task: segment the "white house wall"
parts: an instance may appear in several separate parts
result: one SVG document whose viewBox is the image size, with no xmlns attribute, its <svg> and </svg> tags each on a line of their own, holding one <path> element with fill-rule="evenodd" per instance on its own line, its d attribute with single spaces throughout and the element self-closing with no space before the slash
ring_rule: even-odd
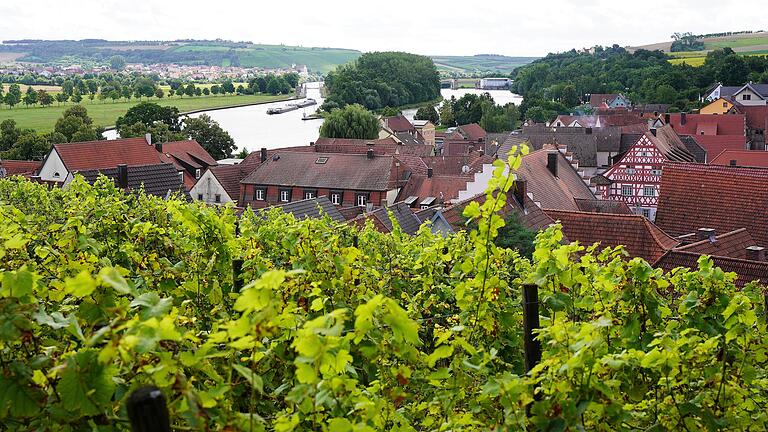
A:
<svg viewBox="0 0 768 432">
<path fill-rule="evenodd" d="M 233 202 L 232 198 L 228 195 L 226 191 L 209 169 L 207 170 L 190 190 L 190 196 L 195 200 L 200 200 L 198 196 L 202 194 L 202 201 L 208 204 L 224 204 L 229 202 Z M 216 203 L 215 196 L 220 194 L 220 202 Z"/>
<path fill-rule="evenodd" d="M 68 172 L 63 162 L 55 149 L 53 149 L 47 158 L 39 173 L 41 180 L 46 181 L 64 182 L 67 178 Z"/>
</svg>

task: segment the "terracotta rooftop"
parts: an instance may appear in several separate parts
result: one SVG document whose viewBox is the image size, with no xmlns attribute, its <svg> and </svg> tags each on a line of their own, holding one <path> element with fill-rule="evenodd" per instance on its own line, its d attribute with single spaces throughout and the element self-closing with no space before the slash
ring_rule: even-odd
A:
<svg viewBox="0 0 768 432">
<path fill-rule="evenodd" d="M 144 137 L 112 140 L 104 140 L 84 142 L 53 144 L 55 149 L 68 171 L 94 170 L 115 168 L 119 164 L 127 164 L 128 166 L 153 165 L 161 162 L 159 154 L 153 146 L 149 145 Z"/>
<path fill-rule="evenodd" d="M 298 219 L 304 219 L 308 218 L 317 219 L 327 216 L 335 222 L 345 222 L 345 218 L 339 211 L 335 205 L 333 205 L 327 197 L 323 196 L 315 198 L 296 201 L 258 210 L 259 213 L 269 212 L 272 208 L 278 208 L 285 212 L 291 214 Z"/>
<path fill-rule="evenodd" d="M 668 235 L 647 219 L 639 215 L 624 215 L 553 210 L 545 210 L 548 216 L 562 223 L 564 235 L 571 241 L 577 241 L 586 247 L 599 242 L 602 247 L 615 247 L 623 244 L 631 257 L 641 257 L 650 263 L 654 262 L 667 252 L 680 243 Z"/>
<path fill-rule="evenodd" d="M 768 130 L 768 105 L 758 106 L 747 106 L 736 103 L 733 109 L 739 113 L 746 115 L 746 121 L 747 127 L 754 129 L 759 129 Z"/>
<path fill-rule="evenodd" d="M 10 176 L 19 175 L 28 177 L 34 174 L 42 166 L 42 161 L 28 161 L 18 160 L 0 159 L 0 175 Z"/>
<path fill-rule="evenodd" d="M 681 135 L 701 135 L 702 131 L 706 135 L 745 135 L 745 116 L 737 114 L 733 115 L 718 115 L 696 114 L 675 113 L 669 115 L 669 123 L 676 132 Z"/>
<path fill-rule="evenodd" d="M 714 265 L 726 272 L 733 272 L 737 274 L 736 286 L 741 287 L 750 282 L 758 281 L 762 284 L 768 284 L 768 262 L 764 261 L 756 261 L 717 256 L 711 256 Z M 668 252 L 657 261 L 654 266 L 669 271 L 679 267 L 694 269 L 698 269 L 698 260 L 702 255 L 698 253 L 676 250 Z"/>
<path fill-rule="evenodd" d="M 421 223 L 419 219 L 408 205 L 401 202 L 386 208 L 379 208 L 369 213 L 365 213 L 350 221 L 350 223 L 363 227 L 366 220 L 371 220 L 378 231 L 387 233 L 393 231 L 393 225 L 389 215 L 390 211 L 404 233 L 414 235 L 419 229 Z"/>
<path fill-rule="evenodd" d="M 457 130 L 467 139 L 473 141 L 478 141 L 486 138 L 487 132 L 479 125 L 475 123 L 468 124 L 459 126 Z"/>
<path fill-rule="evenodd" d="M 233 201 L 238 201 L 240 192 L 240 182 L 258 167 L 260 163 L 259 152 L 253 152 L 240 163 L 232 165 L 219 165 L 208 168 L 222 186 Z"/>
<path fill-rule="evenodd" d="M 507 195 L 507 202 L 505 206 L 500 209 L 500 214 L 505 217 L 513 213 L 516 214 L 521 224 L 527 228 L 534 231 L 539 231 L 547 228 L 553 221 L 549 216 L 532 201 L 526 197 L 525 208 L 521 207 L 511 193 Z M 464 208 L 472 201 L 476 201 L 481 204 L 486 201 L 486 195 L 483 193 L 469 199 L 462 201 L 442 210 L 443 216 L 455 231 L 466 229 L 466 220 L 463 215 Z"/>
<path fill-rule="evenodd" d="M 713 228 L 717 232 L 724 233 L 743 228 L 747 229 L 760 246 L 768 245 L 768 189 L 765 184 L 768 177 L 768 169 L 685 163 L 666 163 L 663 168 L 656 220 L 656 224 L 670 235 L 679 236 L 692 233 L 701 228 Z"/>
<path fill-rule="evenodd" d="M 418 175 L 412 175 L 408 180 L 405 186 L 401 191 L 399 195 L 403 200 L 409 197 L 418 197 L 416 204 L 418 204 L 427 197 L 431 197 L 435 198 L 435 204 L 442 203 L 458 198 L 459 192 L 465 190 L 469 181 L 471 181 L 471 177 L 463 175 L 436 175 L 430 178 L 426 176 Z"/>
<path fill-rule="evenodd" d="M 732 165 L 748 167 L 759 167 L 768 168 L 768 151 L 748 150 L 725 150 L 711 160 L 710 164 L 717 165 Z"/>
<path fill-rule="evenodd" d="M 383 117 L 382 119 L 385 125 L 391 130 L 396 133 L 401 132 L 411 132 L 415 131 L 413 124 L 405 117 L 401 113 L 400 115 L 389 117 Z"/>
<path fill-rule="evenodd" d="M 576 199 L 575 201 L 579 211 L 593 213 L 622 214 L 629 215 L 634 214 L 625 202 L 620 200 L 583 199 Z"/>
<path fill-rule="evenodd" d="M 747 258 L 746 248 L 752 246 L 757 246 L 757 244 L 751 235 L 744 227 L 737 230 L 715 236 L 713 241 L 706 239 L 685 245 L 679 246 L 676 250 L 702 254 L 712 255 L 743 259 Z"/>
<path fill-rule="evenodd" d="M 710 160 L 726 150 L 745 150 L 747 140 L 746 136 L 726 135 L 693 135 L 692 137 L 707 153 L 707 161 L 712 161 Z"/>
<path fill-rule="evenodd" d="M 393 186 L 395 166 L 393 156 L 376 156 L 368 159 L 367 155 L 327 153 L 317 153 L 283 151 L 274 153 L 241 182 L 248 184 L 306 187 L 369 191 L 383 191 L 388 190 Z"/>
</svg>

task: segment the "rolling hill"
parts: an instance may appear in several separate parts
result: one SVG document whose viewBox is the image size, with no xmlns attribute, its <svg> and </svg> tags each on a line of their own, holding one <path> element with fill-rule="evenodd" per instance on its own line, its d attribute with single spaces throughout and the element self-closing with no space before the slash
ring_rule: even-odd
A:
<svg viewBox="0 0 768 432">
<path fill-rule="evenodd" d="M 340 65 L 353 60 L 360 56 L 361 52 L 351 49 L 254 44 L 249 42 L 237 42 L 217 40 L 138 41 L 132 42 L 92 39 L 79 41 L 65 40 L 52 41 L 44 40 L 34 40 L 4 41 L 0 48 L 0 58 L 12 58 L 17 61 L 57 64 L 79 62 L 85 64 L 102 64 L 115 55 L 121 55 L 130 63 L 161 63 L 194 64 L 274 68 L 289 67 L 293 64 L 306 65 L 311 71 L 325 73 Z"/>
<path fill-rule="evenodd" d="M 433 60 L 439 71 L 450 74 L 452 72 L 459 74 L 479 74 L 496 73 L 505 76 L 512 72 L 515 68 L 532 62 L 538 57 L 512 57 L 500 55 L 491 55 L 481 54 L 472 56 L 444 56 L 436 55 L 430 56 Z"/>
<path fill-rule="evenodd" d="M 768 54 L 768 32 L 755 32 L 699 38 L 704 44 L 704 49 L 699 51 L 671 52 L 672 41 L 664 42 L 626 48 L 630 51 L 634 51 L 638 49 L 655 50 L 660 50 L 669 54 L 671 63 L 678 64 L 684 63 L 693 66 L 699 66 L 703 64 L 708 52 L 728 47 L 737 53 L 748 56 L 757 55 L 764 55 Z"/>
</svg>

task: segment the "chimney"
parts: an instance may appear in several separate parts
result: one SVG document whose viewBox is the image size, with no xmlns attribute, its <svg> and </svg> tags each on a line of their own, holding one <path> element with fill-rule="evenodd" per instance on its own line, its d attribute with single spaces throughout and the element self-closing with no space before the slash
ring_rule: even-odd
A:
<svg viewBox="0 0 768 432">
<path fill-rule="evenodd" d="M 148 145 L 152 145 L 152 138 L 151 133 L 146 133 L 145 135 L 145 139 Z"/>
<path fill-rule="evenodd" d="M 525 198 L 527 194 L 527 181 L 517 178 L 514 184 L 514 196 L 517 201 L 524 210 L 525 207 Z"/>
<path fill-rule="evenodd" d="M 686 112 L 685 114 L 684 112 L 680 114 L 680 123 L 681 125 L 685 125 L 687 121 Z"/>
<path fill-rule="evenodd" d="M 163 152 L 163 144 L 162 142 L 158 142 L 154 144 L 156 150 L 161 153 Z"/>
<path fill-rule="evenodd" d="M 593 131 L 592 128 L 593 127 L 589 127 L 585 128 L 585 134 L 590 135 L 591 135 Z"/>
<path fill-rule="evenodd" d="M 428 178 L 432 178 L 433 176 L 433 169 L 432 167 L 428 167 L 427 172 L 427 176 Z"/>
<path fill-rule="evenodd" d="M 766 257 L 765 248 L 758 246 L 751 246 L 746 248 L 746 259 L 754 261 L 765 261 Z"/>
<path fill-rule="evenodd" d="M 554 177 L 558 177 L 558 151 L 550 151 L 547 155 L 547 167 Z"/>
<path fill-rule="evenodd" d="M 670 114 L 666 113 L 664 116 L 664 120 L 665 124 L 669 124 L 670 122 Z"/>
<path fill-rule="evenodd" d="M 123 189 L 127 189 L 128 185 L 128 169 L 127 164 L 117 164 L 117 177 L 118 187 Z"/>
<path fill-rule="evenodd" d="M 260 159 L 261 163 L 264 163 L 267 159 L 267 149 L 265 148 L 261 148 L 260 153 Z"/>
<path fill-rule="evenodd" d="M 374 150 L 372 149 L 368 149 L 366 155 L 368 160 L 369 159 L 373 159 L 374 157 Z"/>
<path fill-rule="evenodd" d="M 697 239 L 700 240 L 705 240 L 707 239 L 711 241 L 709 242 L 714 242 L 714 241 L 716 234 L 716 230 L 712 228 L 699 228 L 697 231 Z"/>
</svg>

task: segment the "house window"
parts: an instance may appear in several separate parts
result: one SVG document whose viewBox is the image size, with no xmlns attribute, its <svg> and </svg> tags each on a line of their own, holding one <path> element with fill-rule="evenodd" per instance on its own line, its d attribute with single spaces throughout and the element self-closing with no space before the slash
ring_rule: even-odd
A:
<svg viewBox="0 0 768 432">
<path fill-rule="evenodd" d="M 626 169 L 626 174 L 629 175 L 634 175 L 635 173 L 636 172 L 634 167 L 632 166 L 628 166 Z"/>
<path fill-rule="evenodd" d="M 201 169 L 196 169 L 195 172 L 195 178 L 198 179 L 200 178 L 201 174 Z"/>
<path fill-rule="evenodd" d="M 221 201 L 221 196 L 220 194 L 216 194 L 215 197 L 215 201 L 216 203 L 220 203 Z"/>
<path fill-rule="evenodd" d="M 203 194 L 198 194 L 197 197 L 198 200 L 201 201 L 203 200 Z"/>
<path fill-rule="evenodd" d="M 623 196 L 631 196 L 632 194 L 632 186 L 630 185 L 623 185 L 621 190 Z"/>
<path fill-rule="evenodd" d="M 651 175 L 654 176 L 661 176 L 662 171 L 661 168 L 662 167 L 655 166 L 651 171 Z"/>
<path fill-rule="evenodd" d="M 743 95 L 742 96 L 742 100 L 747 101 L 751 100 L 751 95 L 749 94 L 745 94 Z"/>
<path fill-rule="evenodd" d="M 289 189 L 281 189 L 279 192 L 279 197 L 281 202 L 290 202 L 291 198 L 291 190 Z"/>
<path fill-rule="evenodd" d="M 184 173 L 183 171 L 179 171 L 178 173 L 179 177 L 182 182 L 184 181 Z"/>
<path fill-rule="evenodd" d="M 653 186 L 645 186 L 643 190 L 644 194 L 644 196 L 652 197 L 655 196 L 655 187 Z"/>
<path fill-rule="evenodd" d="M 304 190 L 303 195 L 304 199 L 311 199 L 316 198 L 317 194 L 317 191 L 315 190 Z"/>
<path fill-rule="evenodd" d="M 643 217 L 648 218 L 649 220 L 650 216 L 650 209 L 644 208 L 641 211 Z"/>
<path fill-rule="evenodd" d="M 335 205 L 341 205 L 342 201 L 342 192 L 338 191 L 334 191 L 330 193 L 330 201 Z"/>
<path fill-rule="evenodd" d="M 727 102 L 723 102 L 723 104 L 722 104 L 724 108 L 727 108 L 728 107 L 728 103 Z"/>
<path fill-rule="evenodd" d="M 265 200 L 266 190 L 262 188 L 256 188 L 254 191 L 254 200 L 257 201 L 263 201 Z"/>
<path fill-rule="evenodd" d="M 366 194 L 357 194 L 356 197 L 356 205 L 359 206 L 363 207 L 367 205 L 368 199 L 368 195 Z"/>
</svg>

